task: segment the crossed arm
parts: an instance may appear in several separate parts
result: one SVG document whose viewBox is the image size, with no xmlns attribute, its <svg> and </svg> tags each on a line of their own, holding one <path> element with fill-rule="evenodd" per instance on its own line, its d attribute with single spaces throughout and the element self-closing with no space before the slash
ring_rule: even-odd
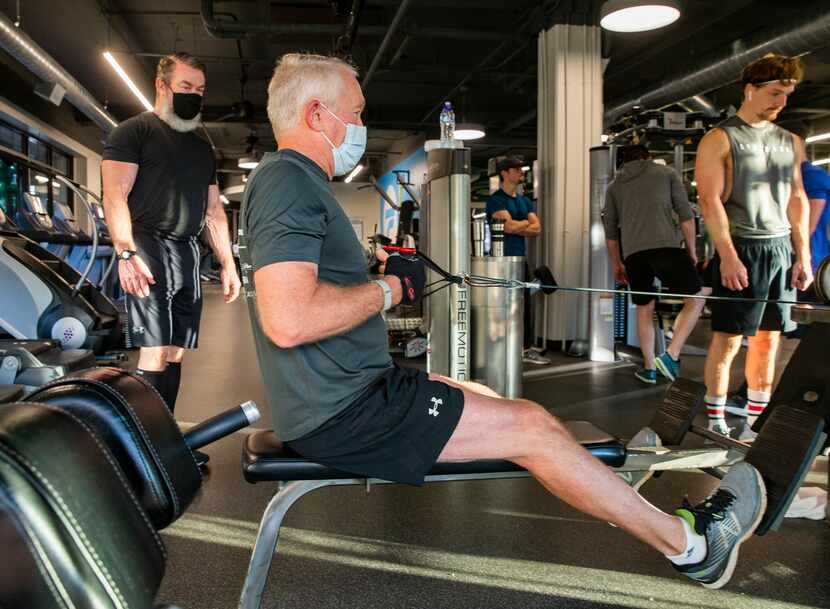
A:
<svg viewBox="0 0 830 609">
<path fill-rule="evenodd" d="M 533 212 L 529 212 L 527 220 L 513 220 L 511 214 L 506 210 L 500 210 L 492 213 L 493 218 L 505 221 L 505 233 L 513 234 L 526 237 L 534 237 L 540 234 L 541 230 L 541 225 L 538 216 Z"/>
</svg>

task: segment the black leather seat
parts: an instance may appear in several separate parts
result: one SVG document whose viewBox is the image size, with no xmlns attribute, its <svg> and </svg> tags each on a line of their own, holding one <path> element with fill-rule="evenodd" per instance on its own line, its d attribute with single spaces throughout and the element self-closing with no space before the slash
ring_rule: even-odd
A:
<svg viewBox="0 0 830 609">
<path fill-rule="evenodd" d="M 53 382 L 29 395 L 26 400 L 51 404 L 65 410 L 80 419 L 96 433 L 114 456 L 156 528 L 161 530 L 182 515 L 201 487 L 201 474 L 194 458 L 169 410 L 158 392 L 148 383 L 139 377 L 117 368 L 97 367 L 75 373 Z"/>
<path fill-rule="evenodd" d="M 249 482 L 311 480 L 325 480 L 354 479 L 357 475 L 329 467 L 304 458 L 285 447 L 272 431 L 260 431 L 248 435 L 244 446 L 242 465 L 245 479 Z M 579 442 L 593 455 L 611 467 L 618 467 L 624 464 L 626 456 L 625 446 L 619 440 L 586 421 L 568 421 L 566 425 Z M 509 461 L 499 460 L 481 460 L 461 463 L 437 463 L 427 476 L 500 473 L 524 471 L 521 467 Z"/>
<path fill-rule="evenodd" d="M 166 555 L 163 544 L 114 458 L 90 429 L 75 416 L 52 406 L 28 402 L 8 404 L 0 408 L 0 544 L 3 566 L 0 570 L 0 608 L 147 609 L 152 606 L 164 573 Z"/>
</svg>

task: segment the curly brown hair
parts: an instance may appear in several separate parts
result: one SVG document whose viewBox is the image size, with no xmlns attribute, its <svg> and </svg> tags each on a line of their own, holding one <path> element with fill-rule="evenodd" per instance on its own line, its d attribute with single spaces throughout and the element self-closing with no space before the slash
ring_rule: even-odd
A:
<svg viewBox="0 0 830 609">
<path fill-rule="evenodd" d="M 779 81 L 793 81 L 797 83 L 802 80 L 804 73 L 804 67 L 801 58 L 797 56 L 791 57 L 770 53 L 747 65 L 743 70 L 741 76 L 742 87 L 748 84 L 759 85 Z"/>
</svg>

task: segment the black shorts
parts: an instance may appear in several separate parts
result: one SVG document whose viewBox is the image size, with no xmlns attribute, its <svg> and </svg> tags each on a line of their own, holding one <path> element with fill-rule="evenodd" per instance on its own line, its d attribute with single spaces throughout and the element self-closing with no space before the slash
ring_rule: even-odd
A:
<svg viewBox="0 0 830 609">
<path fill-rule="evenodd" d="M 751 298 L 796 301 L 796 291 L 791 285 L 791 272 L 793 257 L 790 236 L 766 239 L 747 239 L 733 238 L 733 243 L 738 255 L 748 272 L 749 286 L 741 291 L 732 291 L 723 286 L 720 273 L 720 260 L 718 254 L 712 259 L 713 295 L 738 298 Z M 796 327 L 790 316 L 791 305 L 784 304 L 731 301 L 710 301 L 712 330 L 736 335 L 753 336 L 759 331 L 793 331 Z"/>
<path fill-rule="evenodd" d="M 309 459 L 354 474 L 358 477 L 369 477 L 416 485 L 422 484 L 426 474 L 432 468 L 455 429 L 463 411 L 464 401 L 463 391 L 444 383 L 430 380 L 425 372 L 395 365 L 379 377 L 352 404 L 307 435 L 286 443 L 292 450 Z"/>
<path fill-rule="evenodd" d="M 150 295 L 145 298 L 127 295 L 128 317 L 126 331 L 127 347 L 176 346 L 191 349 L 197 347 L 202 307 L 202 297 L 199 273 L 200 252 L 197 236 L 183 241 L 155 237 L 136 232 L 134 238 L 138 253 L 148 266 L 155 280 L 155 284 L 150 285 Z"/>
<path fill-rule="evenodd" d="M 663 288 L 668 288 L 671 293 L 695 295 L 701 290 L 702 286 L 699 274 L 687 252 L 681 248 L 656 248 L 635 253 L 625 259 L 624 264 L 631 291 L 640 291 L 655 292 L 654 279 L 659 278 Z M 646 305 L 656 299 L 652 296 L 631 294 L 631 300 L 636 305 Z"/>
</svg>

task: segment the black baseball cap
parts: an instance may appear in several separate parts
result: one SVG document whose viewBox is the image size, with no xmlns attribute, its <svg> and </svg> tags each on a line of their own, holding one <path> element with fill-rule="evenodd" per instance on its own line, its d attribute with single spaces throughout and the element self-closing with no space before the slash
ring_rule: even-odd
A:
<svg viewBox="0 0 830 609">
<path fill-rule="evenodd" d="M 497 172 L 504 171 L 513 168 L 521 168 L 526 164 L 517 157 L 513 156 L 507 156 L 500 160 L 496 162 L 496 168 Z"/>
</svg>

